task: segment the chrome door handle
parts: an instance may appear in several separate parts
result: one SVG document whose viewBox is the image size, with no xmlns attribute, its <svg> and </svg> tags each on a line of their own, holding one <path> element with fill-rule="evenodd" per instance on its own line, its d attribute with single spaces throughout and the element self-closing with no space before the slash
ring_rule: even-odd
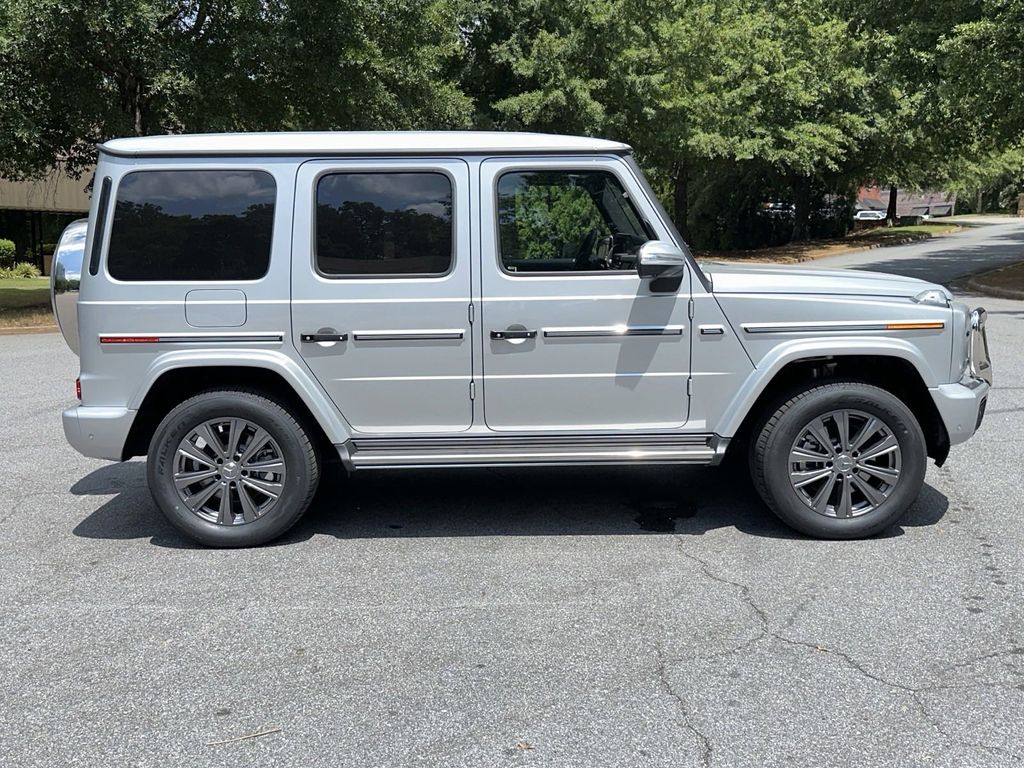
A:
<svg viewBox="0 0 1024 768">
<path fill-rule="evenodd" d="M 496 340 L 520 340 L 537 338 L 537 330 L 519 330 L 511 329 L 509 330 L 491 330 L 490 335 L 491 339 Z"/>
<path fill-rule="evenodd" d="M 305 343 L 330 342 L 342 342 L 348 340 L 348 334 L 342 333 L 304 333 L 300 335 L 301 341 Z"/>
</svg>

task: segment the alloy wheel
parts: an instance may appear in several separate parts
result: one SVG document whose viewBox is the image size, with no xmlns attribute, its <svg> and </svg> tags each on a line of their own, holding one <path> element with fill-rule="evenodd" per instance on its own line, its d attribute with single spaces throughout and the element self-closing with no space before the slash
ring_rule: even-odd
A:
<svg viewBox="0 0 1024 768">
<path fill-rule="evenodd" d="M 899 482 L 902 465 L 902 455 L 898 440 L 890 428 L 880 418 L 858 410 L 845 409 L 828 412 L 814 419 L 801 429 L 791 448 L 789 458 L 789 479 L 794 490 L 805 504 L 819 514 L 836 518 L 850 518 L 867 514 L 887 500 Z"/>
<path fill-rule="evenodd" d="M 209 419 L 190 430 L 178 445 L 174 461 L 173 482 L 180 500 L 193 514 L 206 521 L 222 525 L 238 525 L 250 523 L 270 512 L 277 504 L 284 489 L 287 474 L 283 451 L 267 431 L 252 421 L 235 417 Z"/>
</svg>

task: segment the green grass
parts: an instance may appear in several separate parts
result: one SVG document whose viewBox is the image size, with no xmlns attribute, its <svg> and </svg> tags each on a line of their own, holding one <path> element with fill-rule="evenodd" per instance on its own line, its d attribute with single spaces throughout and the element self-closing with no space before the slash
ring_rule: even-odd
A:
<svg viewBox="0 0 1024 768">
<path fill-rule="evenodd" d="M 890 228 L 883 226 L 862 230 L 850 235 L 850 239 L 893 240 L 897 240 L 907 236 L 922 235 L 932 236 L 950 233 L 959 229 L 958 225 L 950 223 L 929 222 L 918 225 L 899 226 Z"/>
<path fill-rule="evenodd" d="M 53 325 L 54 321 L 50 308 L 49 278 L 22 278 L 0 279 L 0 330 L 9 329 L 28 328 Z"/>
<path fill-rule="evenodd" d="M 22 278 L 0 279 L 0 312 L 6 310 L 48 306 L 50 301 L 49 288 L 49 278 L 43 277 L 41 278 Z"/>
</svg>

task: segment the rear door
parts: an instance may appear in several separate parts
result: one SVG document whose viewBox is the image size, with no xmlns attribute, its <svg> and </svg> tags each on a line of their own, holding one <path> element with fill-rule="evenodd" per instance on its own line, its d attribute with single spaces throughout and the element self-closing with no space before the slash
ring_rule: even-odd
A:
<svg viewBox="0 0 1024 768">
<path fill-rule="evenodd" d="M 292 311 L 294 344 L 352 429 L 369 434 L 454 432 L 468 429 L 472 422 L 471 378 L 472 362 L 469 318 L 471 259 L 468 167 L 461 159 L 314 160 L 301 165 L 297 177 L 292 266 Z"/>
</svg>

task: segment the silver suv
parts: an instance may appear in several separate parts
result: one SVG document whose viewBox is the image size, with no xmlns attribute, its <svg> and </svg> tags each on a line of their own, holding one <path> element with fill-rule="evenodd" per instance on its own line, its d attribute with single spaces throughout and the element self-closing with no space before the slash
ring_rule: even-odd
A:
<svg viewBox="0 0 1024 768">
<path fill-rule="evenodd" d="M 928 455 L 940 462 L 979 427 L 991 381 L 983 309 L 971 311 L 938 285 L 879 274 L 695 262 L 624 144 L 588 138 L 512 133 L 287 133 L 130 138 L 100 145 L 91 215 L 66 230 L 56 256 L 53 305 L 68 344 L 81 355 L 80 403 L 62 414 L 67 440 L 86 456 L 117 460 L 147 454 L 149 484 L 158 507 L 182 532 L 210 546 L 247 546 L 269 541 L 292 527 L 311 503 L 325 459 L 337 456 L 349 471 L 419 467 L 604 464 L 714 464 L 746 448 L 755 486 L 769 507 L 793 528 L 826 539 L 869 536 L 896 522 L 920 492 Z"/>
</svg>

